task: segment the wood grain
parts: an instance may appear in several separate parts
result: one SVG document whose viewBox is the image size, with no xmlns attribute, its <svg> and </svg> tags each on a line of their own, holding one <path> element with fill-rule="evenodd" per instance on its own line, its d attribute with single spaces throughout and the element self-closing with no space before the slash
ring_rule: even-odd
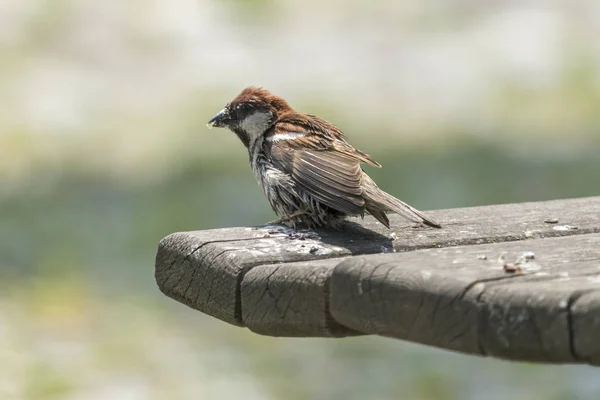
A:
<svg viewBox="0 0 600 400">
<path fill-rule="evenodd" d="M 340 230 L 296 231 L 280 226 L 246 227 L 175 233 L 161 240 L 156 256 L 155 277 L 160 290 L 169 297 L 222 320 L 266 335 L 336 337 L 365 333 L 389 336 L 468 353 L 512 359 L 548 362 L 600 362 L 600 347 L 594 339 L 600 332 L 599 273 L 600 197 L 431 211 L 427 213 L 443 224 L 443 229 L 416 227 L 391 214 L 392 232 L 371 218 L 351 219 Z M 535 253 L 535 259 L 521 265 L 521 273 L 507 273 L 497 259 L 502 253 L 512 265 L 526 251 Z"/>
<path fill-rule="evenodd" d="M 254 268 L 246 274 L 243 280 L 241 289 L 242 311 L 243 322 L 249 329 L 257 333 L 273 336 L 314 337 L 336 337 L 360 334 L 336 322 L 331 316 L 329 309 L 329 278 L 335 266 L 339 263 L 340 259 L 331 259 L 308 262 L 302 262 L 261 266 Z"/>
<path fill-rule="evenodd" d="M 330 279 L 330 308 L 333 318 L 341 324 L 361 332 L 389 336 L 462 352 L 519 360 L 550 362 L 582 362 L 595 361 L 586 354 L 596 354 L 595 343 L 588 338 L 598 324 L 579 317 L 581 308 L 588 311 L 597 307 L 590 296 L 600 293 L 600 234 L 591 234 L 568 237 L 439 249 L 429 249 L 399 254 L 354 257 L 337 264 Z M 521 273 L 506 273 L 503 266 L 507 262 L 512 263 L 528 252 L 535 254 L 535 259 L 520 265 Z M 499 255 L 504 255 L 505 261 L 498 262 Z"/>
</svg>

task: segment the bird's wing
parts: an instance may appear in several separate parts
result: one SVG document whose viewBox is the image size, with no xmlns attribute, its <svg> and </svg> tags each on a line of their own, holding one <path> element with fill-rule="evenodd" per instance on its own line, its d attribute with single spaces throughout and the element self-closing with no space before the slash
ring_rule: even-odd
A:
<svg viewBox="0 0 600 400">
<path fill-rule="evenodd" d="M 363 214 L 365 202 L 361 182 L 363 173 L 359 163 L 367 162 L 373 165 L 379 165 L 367 155 L 356 150 L 346 142 L 339 130 L 325 121 L 315 117 L 306 118 L 302 114 L 299 119 L 288 118 L 275 124 L 267 136 L 267 141 L 271 146 L 271 153 L 272 161 L 277 168 L 289 174 L 296 185 L 317 200 L 330 207 L 341 212 L 352 215 Z"/>
<path fill-rule="evenodd" d="M 334 209 L 347 214 L 364 214 L 364 200 L 362 196 L 363 190 L 360 184 L 362 173 L 359 162 L 336 152 L 330 151 L 298 150 L 285 147 L 279 143 L 275 143 L 272 148 L 272 161 L 277 168 L 289 174 L 296 185 L 305 192 L 320 202 Z"/>
<path fill-rule="evenodd" d="M 351 146 L 346 140 L 342 131 L 332 124 L 321 118 L 313 115 L 297 113 L 293 112 L 286 115 L 278 120 L 273 126 L 267 134 L 267 136 L 275 137 L 278 135 L 286 136 L 292 138 L 296 137 L 295 140 L 288 140 L 288 144 L 292 147 L 297 148 L 307 148 L 317 150 L 326 150 L 339 152 L 349 157 L 376 167 L 382 167 L 379 163 L 374 160 L 367 154 Z"/>
</svg>

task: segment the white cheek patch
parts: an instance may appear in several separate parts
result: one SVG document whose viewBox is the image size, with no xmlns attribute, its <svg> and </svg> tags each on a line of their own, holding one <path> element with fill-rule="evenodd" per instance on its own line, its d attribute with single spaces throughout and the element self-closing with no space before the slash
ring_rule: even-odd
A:
<svg viewBox="0 0 600 400">
<path fill-rule="evenodd" d="M 304 133 L 283 133 L 281 134 L 277 134 L 267 137 L 266 140 L 270 142 L 277 142 L 285 140 L 291 140 L 299 138 L 306 136 Z"/>
<path fill-rule="evenodd" d="M 271 112 L 254 112 L 246 117 L 240 124 L 239 127 L 245 132 L 246 132 L 250 140 L 252 141 L 263 135 L 264 133 L 269 127 L 272 116 Z"/>
</svg>

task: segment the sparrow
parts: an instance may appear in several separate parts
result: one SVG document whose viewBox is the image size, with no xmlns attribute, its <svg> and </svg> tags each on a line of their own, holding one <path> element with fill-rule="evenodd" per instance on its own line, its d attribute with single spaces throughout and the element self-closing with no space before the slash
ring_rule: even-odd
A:
<svg viewBox="0 0 600 400">
<path fill-rule="evenodd" d="M 310 228 L 335 227 L 347 216 L 370 214 L 386 227 L 391 228 L 386 211 L 392 211 L 414 222 L 440 228 L 439 224 L 416 209 L 382 190 L 374 182 L 361 168 L 362 163 L 377 167 L 382 167 L 373 158 L 349 144 L 341 130 L 326 120 L 314 115 L 297 112 L 283 99 L 260 87 L 247 87 L 219 112 L 208 121 L 208 126 L 229 128 L 241 141 L 248 150 L 250 165 L 255 176 L 273 210 L 280 219 L 274 223 L 284 224 L 294 228 L 301 226 Z"/>
</svg>

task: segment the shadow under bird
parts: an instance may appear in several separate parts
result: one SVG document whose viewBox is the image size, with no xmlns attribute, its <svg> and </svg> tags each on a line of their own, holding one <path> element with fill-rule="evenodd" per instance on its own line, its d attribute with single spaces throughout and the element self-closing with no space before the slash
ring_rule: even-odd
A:
<svg viewBox="0 0 600 400">
<path fill-rule="evenodd" d="M 225 127 L 234 132 L 248 149 L 251 167 L 272 208 L 279 218 L 277 223 L 314 228 L 328 226 L 335 226 L 347 216 L 370 214 L 389 229 L 390 225 L 385 211 L 392 211 L 414 222 L 440 228 L 439 224 L 416 209 L 382 190 L 374 182 L 361 168 L 361 162 L 377 167 L 382 167 L 368 155 L 356 149 L 347 142 L 342 132 L 332 124 L 319 117 L 294 111 L 285 100 L 261 88 L 249 87 L 245 89 L 208 122 L 209 127 Z"/>
</svg>

